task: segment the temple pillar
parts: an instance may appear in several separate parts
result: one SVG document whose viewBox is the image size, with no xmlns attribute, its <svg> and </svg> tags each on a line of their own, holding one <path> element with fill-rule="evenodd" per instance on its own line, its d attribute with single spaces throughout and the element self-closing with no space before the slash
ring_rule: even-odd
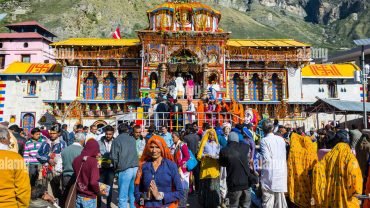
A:
<svg viewBox="0 0 370 208">
<path fill-rule="evenodd" d="M 282 100 L 288 100 L 287 97 L 287 96 L 286 93 L 287 95 L 286 90 L 286 82 L 284 78 L 282 81 Z"/>
<path fill-rule="evenodd" d="M 163 87 L 166 80 L 166 76 L 167 66 L 164 64 L 163 63 L 160 67 L 160 78 L 159 87 Z"/>
<path fill-rule="evenodd" d="M 270 74 L 266 73 L 263 77 L 263 101 L 269 101 L 271 100 L 269 94 L 270 96 L 269 87 L 269 80 Z"/>
<path fill-rule="evenodd" d="M 207 91 L 207 84 L 208 86 L 207 82 L 208 74 L 209 70 L 207 64 L 204 64 L 203 69 L 203 89 L 206 93 Z"/>
<path fill-rule="evenodd" d="M 105 77 L 102 76 L 98 77 L 98 91 L 97 98 L 95 99 L 102 100 L 103 98 L 103 92 L 104 78 Z"/>
<path fill-rule="evenodd" d="M 244 79 L 244 101 L 248 101 L 250 100 L 249 95 L 249 81 L 250 83 L 249 77 L 249 73 L 246 73 L 246 75 Z"/>
<path fill-rule="evenodd" d="M 117 79 L 117 94 L 115 98 L 117 100 L 119 100 L 123 98 L 122 93 L 122 88 L 123 78 L 119 76 Z"/>
</svg>

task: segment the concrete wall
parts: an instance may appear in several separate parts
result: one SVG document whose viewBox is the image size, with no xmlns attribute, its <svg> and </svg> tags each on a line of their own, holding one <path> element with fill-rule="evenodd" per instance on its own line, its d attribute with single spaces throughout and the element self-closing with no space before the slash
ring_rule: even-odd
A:
<svg viewBox="0 0 370 208">
<path fill-rule="evenodd" d="M 45 60 L 47 60 L 51 63 L 55 63 L 54 50 L 49 46 L 49 42 L 45 40 L 41 39 L 15 39 L 13 40 L 8 40 L 2 41 L 3 46 L 0 50 L 0 54 L 5 54 L 5 64 L 4 69 L 8 68 L 8 65 L 16 61 L 21 61 L 21 54 L 29 54 L 31 58 L 30 61 L 32 63 L 44 63 Z M 27 48 L 24 47 L 24 43 L 29 43 Z"/>
<path fill-rule="evenodd" d="M 288 80 L 288 99 L 289 97 L 288 102 L 297 102 L 302 101 L 301 94 L 301 74 L 300 69 L 291 69 L 290 71 L 289 69 L 287 74 Z"/>
<path fill-rule="evenodd" d="M 64 67 L 63 70 L 62 74 L 61 93 L 61 100 L 75 100 L 77 96 L 76 97 L 77 90 L 78 80 L 77 82 L 78 76 L 78 67 Z"/>
<path fill-rule="evenodd" d="M 16 81 L 15 76 L 9 76 L 3 81 L 6 85 L 4 98 L 5 96 L 3 111 L 3 121 L 9 121 L 11 116 L 14 115 L 16 116 L 16 124 L 21 125 L 21 113 L 26 112 L 35 113 L 36 117 L 35 119 L 36 123 L 36 126 L 38 126 L 37 121 L 39 121 L 43 114 L 50 110 L 49 106 L 42 101 L 45 100 L 55 100 L 58 98 L 60 81 L 60 76 L 46 76 L 46 81 L 42 80 L 42 76 L 21 76 L 21 81 Z M 28 80 L 37 80 L 36 89 L 36 96 L 30 96 L 27 94 Z"/>
<path fill-rule="evenodd" d="M 323 80 L 322 84 L 319 83 L 321 79 L 304 78 L 303 81 L 303 100 L 306 102 L 314 102 L 318 99 L 315 98 L 316 96 L 320 98 L 329 98 L 328 85 L 328 81 L 330 81 L 330 79 L 323 79 Z M 360 102 L 361 100 L 361 85 L 357 83 L 355 83 L 353 79 L 345 79 L 345 83 L 343 83 L 343 79 L 337 79 L 337 95 L 338 93 L 337 99 L 351 101 L 356 101 Z M 324 90 L 324 92 L 319 92 L 319 88 Z M 347 92 L 344 92 L 344 88 L 345 90 Z M 343 88 L 343 93 L 342 91 Z"/>
</svg>

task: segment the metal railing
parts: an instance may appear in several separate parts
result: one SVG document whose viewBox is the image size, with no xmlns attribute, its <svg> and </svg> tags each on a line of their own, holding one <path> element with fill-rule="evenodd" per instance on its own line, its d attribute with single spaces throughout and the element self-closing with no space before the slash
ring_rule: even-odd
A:
<svg viewBox="0 0 370 208">
<path fill-rule="evenodd" d="M 243 122 L 240 117 L 228 112 L 226 113 L 204 112 L 205 113 L 193 112 L 185 112 L 181 113 L 167 112 L 162 113 L 156 112 L 129 112 L 122 115 L 116 116 L 116 122 L 117 127 L 121 123 L 130 122 L 134 122 L 142 126 L 142 131 L 149 128 L 149 126 L 154 125 L 157 129 L 162 126 L 167 126 L 171 130 L 178 131 L 184 129 L 186 124 L 190 124 L 196 122 L 199 127 L 201 127 L 203 123 L 208 123 L 213 129 L 218 123 L 221 127 L 223 123 L 227 122 L 233 125 L 237 123 Z"/>
</svg>

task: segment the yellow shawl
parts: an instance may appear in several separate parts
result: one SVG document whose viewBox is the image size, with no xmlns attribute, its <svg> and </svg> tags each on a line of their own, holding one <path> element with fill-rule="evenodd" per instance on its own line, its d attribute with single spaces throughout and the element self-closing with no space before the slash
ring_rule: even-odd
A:
<svg viewBox="0 0 370 208">
<path fill-rule="evenodd" d="M 211 178 L 215 178 L 219 177 L 220 173 L 220 169 L 219 164 L 217 159 L 215 159 L 207 157 L 203 157 L 203 154 L 204 148 L 208 140 L 210 132 L 212 132 L 215 137 L 215 141 L 218 145 L 218 140 L 216 132 L 214 129 L 210 129 L 208 130 L 207 130 L 201 141 L 197 157 L 198 160 L 201 161 L 200 168 L 200 179 Z"/>
<path fill-rule="evenodd" d="M 318 160 L 318 156 L 315 150 L 314 144 L 310 138 L 306 136 L 301 136 L 295 133 L 293 133 L 291 137 L 291 143 L 289 155 L 288 160 L 288 192 L 291 202 L 300 207 L 310 207 L 311 197 L 311 187 L 312 187 L 310 175 L 309 174 Z"/>
<path fill-rule="evenodd" d="M 315 206 L 321 208 L 342 207 L 353 208 L 360 207 L 360 201 L 354 196 L 362 193 L 363 180 L 358 161 L 351 151 L 350 146 L 345 143 L 339 143 L 328 153 L 324 157 L 320 162 L 316 164 L 313 170 L 313 184 L 312 193 L 314 200 Z"/>
</svg>

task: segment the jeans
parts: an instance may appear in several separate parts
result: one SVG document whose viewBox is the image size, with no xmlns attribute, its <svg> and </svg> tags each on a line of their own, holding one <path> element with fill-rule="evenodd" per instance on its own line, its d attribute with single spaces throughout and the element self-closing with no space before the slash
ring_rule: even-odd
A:
<svg viewBox="0 0 370 208">
<path fill-rule="evenodd" d="M 95 199 L 88 198 L 81 196 L 77 195 L 76 204 L 76 208 L 96 208 L 97 200 Z"/>
<path fill-rule="evenodd" d="M 109 193 L 108 197 L 107 198 L 107 208 L 110 208 L 111 206 L 112 197 L 113 187 L 114 176 L 114 172 L 113 168 L 101 168 L 100 171 L 100 182 L 108 185 L 111 187 Z M 101 206 L 101 197 L 98 196 L 97 200 L 98 206 L 96 207 L 100 208 Z"/>
<path fill-rule="evenodd" d="M 118 183 L 119 201 L 119 205 L 118 207 L 122 208 L 126 208 L 128 200 L 130 201 L 130 208 L 134 208 L 135 207 L 134 202 L 135 202 L 134 191 L 134 183 L 136 175 L 136 173 L 138 169 L 137 167 L 133 168 L 130 168 L 125 170 L 118 173 Z"/>
<path fill-rule="evenodd" d="M 228 192 L 227 195 L 228 203 L 229 201 L 229 205 L 228 207 L 232 208 L 236 208 L 240 207 L 245 208 L 249 208 L 251 204 L 251 193 L 250 189 L 245 190 L 232 192 Z"/>
<path fill-rule="evenodd" d="M 41 169 L 42 169 L 40 164 L 30 164 L 28 168 L 29 170 L 29 175 L 30 179 L 31 187 L 35 186 L 37 181 L 38 181 L 39 177 L 39 173 Z"/>
</svg>

